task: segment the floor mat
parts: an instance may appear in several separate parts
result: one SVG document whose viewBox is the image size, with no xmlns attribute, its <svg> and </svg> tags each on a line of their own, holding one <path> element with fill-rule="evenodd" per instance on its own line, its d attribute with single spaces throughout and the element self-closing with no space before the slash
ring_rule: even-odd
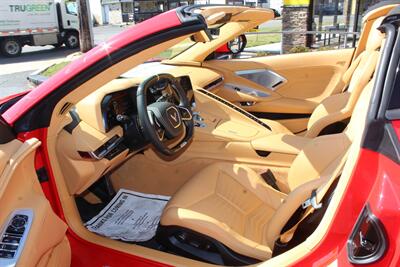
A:
<svg viewBox="0 0 400 267">
<path fill-rule="evenodd" d="M 116 195 L 106 207 L 101 210 L 99 214 L 88 221 L 85 225 L 89 231 L 114 239 L 119 239 L 124 241 L 139 242 L 147 241 L 155 236 L 162 212 L 170 197 L 166 196 L 147 194 L 132 191 L 124 189 L 120 189 Z"/>
</svg>

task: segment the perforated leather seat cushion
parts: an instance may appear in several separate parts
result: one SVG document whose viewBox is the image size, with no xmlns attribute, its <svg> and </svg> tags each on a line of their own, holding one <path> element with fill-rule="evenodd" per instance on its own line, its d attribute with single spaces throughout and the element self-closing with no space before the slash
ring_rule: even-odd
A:
<svg viewBox="0 0 400 267">
<path fill-rule="evenodd" d="M 265 230 L 271 217 L 280 204 L 285 195 L 267 186 L 260 176 L 251 169 L 241 165 L 225 163 L 217 163 L 208 167 L 188 181 L 174 196 L 165 209 L 161 221 L 162 226 L 175 225 L 188 228 L 207 235 L 216 239 L 238 253 L 250 257 L 262 260 L 270 258 L 272 252 L 265 239 Z"/>
<path fill-rule="evenodd" d="M 283 227 L 300 205 L 310 196 L 311 192 L 325 183 L 332 178 L 339 163 L 345 156 L 357 131 L 365 127 L 365 118 L 374 82 L 371 81 L 360 97 L 348 127 L 343 133 L 327 136 L 318 137 L 311 142 L 302 150 L 291 167 L 288 183 L 292 191 L 287 195 L 277 191 L 267 185 L 255 171 L 243 165 L 228 163 L 217 163 L 209 166 L 198 173 L 182 186 L 172 198 L 166 207 L 161 218 L 161 225 L 183 227 L 211 237 L 217 240 L 239 254 L 261 260 L 266 260 L 270 258 L 274 242 L 278 238 Z"/>
</svg>

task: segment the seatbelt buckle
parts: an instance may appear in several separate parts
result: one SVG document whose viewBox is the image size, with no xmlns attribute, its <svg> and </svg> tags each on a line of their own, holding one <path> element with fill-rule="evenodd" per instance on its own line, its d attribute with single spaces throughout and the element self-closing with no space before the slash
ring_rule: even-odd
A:
<svg viewBox="0 0 400 267">
<path fill-rule="evenodd" d="M 320 209 L 322 207 L 322 203 L 317 203 L 317 196 L 315 188 L 313 191 L 312 189 L 311 195 L 307 200 L 302 203 L 302 208 L 305 209 L 311 206 L 315 209 Z"/>
</svg>

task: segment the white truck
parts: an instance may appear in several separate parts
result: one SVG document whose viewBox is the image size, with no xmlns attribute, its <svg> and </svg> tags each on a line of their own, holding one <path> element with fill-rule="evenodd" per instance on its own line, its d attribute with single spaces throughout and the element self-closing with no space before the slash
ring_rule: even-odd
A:
<svg viewBox="0 0 400 267">
<path fill-rule="evenodd" d="M 76 1 L 66 0 L 0 0 L 0 51 L 4 56 L 11 57 L 15 57 L 19 56 L 24 45 L 38 46 L 51 45 L 58 47 L 64 44 L 69 48 L 73 49 L 79 47 L 79 19 L 77 15 L 77 5 Z"/>
</svg>

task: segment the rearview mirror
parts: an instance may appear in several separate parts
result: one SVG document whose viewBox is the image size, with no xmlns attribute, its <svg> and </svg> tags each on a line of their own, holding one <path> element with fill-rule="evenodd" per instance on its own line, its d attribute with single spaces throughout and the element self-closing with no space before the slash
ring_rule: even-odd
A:
<svg viewBox="0 0 400 267">
<path fill-rule="evenodd" d="M 235 38 L 231 41 L 227 43 L 227 47 L 229 51 L 233 54 L 237 54 L 242 52 L 246 46 L 247 44 L 247 39 L 245 35 L 243 34 Z"/>
</svg>

